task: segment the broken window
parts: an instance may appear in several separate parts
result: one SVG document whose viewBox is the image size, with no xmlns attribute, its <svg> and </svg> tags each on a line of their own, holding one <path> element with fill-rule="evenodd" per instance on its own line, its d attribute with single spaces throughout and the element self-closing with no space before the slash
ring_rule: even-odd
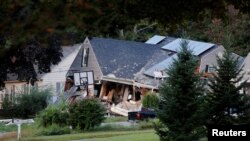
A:
<svg viewBox="0 0 250 141">
<path fill-rule="evenodd" d="M 83 48 L 83 52 L 82 65 L 83 67 L 87 67 L 88 63 L 88 60 L 89 48 Z"/>
</svg>

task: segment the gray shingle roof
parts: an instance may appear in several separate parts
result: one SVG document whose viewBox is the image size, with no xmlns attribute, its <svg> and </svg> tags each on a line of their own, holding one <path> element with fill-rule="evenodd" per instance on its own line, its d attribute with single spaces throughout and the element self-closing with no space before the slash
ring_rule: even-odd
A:
<svg viewBox="0 0 250 141">
<path fill-rule="evenodd" d="M 72 64 L 73 65 L 71 65 L 69 70 L 72 71 L 83 71 L 83 68 L 81 64 L 82 62 L 82 54 L 83 48 L 81 47 L 74 60 Z"/>
<path fill-rule="evenodd" d="M 91 38 L 90 40 L 91 46 L 92 46 L 103 74 L 106 75 L 110 74 L 114 74 L 116 77 L 129 79 L 133 79 L 135 74 L 141 70 L 141 68 L 143 68 L 156 52 L 160 50 L 159 46 L 147 44 L 139 42 L 131 41 L 120 40 L 103 38 Z"/>
</svg>

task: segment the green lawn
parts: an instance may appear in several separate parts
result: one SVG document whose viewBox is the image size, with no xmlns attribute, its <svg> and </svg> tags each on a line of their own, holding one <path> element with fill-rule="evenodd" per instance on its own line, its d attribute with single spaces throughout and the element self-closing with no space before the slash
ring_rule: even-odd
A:
<svg viewBox="0 0 250 141">
<path fill-rule="evenodd" d="M 109 137 L 103 138 L 86 139 L 83 141 L 159 141 L 159 137 L 154 133 L 154 131 L 146 133 L 137 133 L 136 131 L 136 134 L 122 135 Z"/>
<path fill-rule="evenodd" d="M 73 134 L 56 136 L 42 136 L 29 138 L 25 138 L 22 140 L 29 141 L 64 141 L 77 140 L 84 139 L 84 141 L 127 141 L 157 141 L 159 140 L 157 135 L 156 135 L 154 130 L 150 129 L 152 130 L 147 130 L 129 131 L 119 131 L 93 132 L 89 132 L 77 134 Z"/>
<path fill-rule="evenodd" d="M 159 141 L 159 137 L 156 135 L 154 130 L 152 129 L 148 129 L 150 130 L 145 130 L 125 131 L 101 131 L 95 132 L 97 131 L 81 133 L 73 134 L 62 135 L 52 136 L 41 136 L 33 137 L 27 136 L 27 135 L 22 138 L 22 140 L 27 141 L 71 141 L 75 140 L 80 141 Z M 16 133 L 13 133 L 9 135 L 5 138 L 0 138 L 1 141 L 16 141 Z M 204 138 L 199 141 L 208 141 L 206 140 L 208 139 Z"/>
</svg>

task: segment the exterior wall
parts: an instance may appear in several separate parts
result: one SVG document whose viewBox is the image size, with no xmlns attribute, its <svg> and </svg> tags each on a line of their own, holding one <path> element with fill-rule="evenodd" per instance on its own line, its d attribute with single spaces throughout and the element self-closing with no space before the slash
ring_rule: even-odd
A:
<svg viewBox="0 0 250 141">
<path fill-rule="evenodd" d="M 218 46 L 218 47 L 212 50 L 201 56 L 200 60 L 200 64 L 199 71 L 201 72 L 205 72 L 206 66 L 207 65 L 212 66 L 210 67 L 217 66 L 217 62 L 216 58 L 217 58 L 216 56 L 220 54 L 223 54 L 224 50 L 225 50 L 223 46 Z"/>
<path fill-rule="evenodd" d="M 8 96 L 9 98 L 14 97 L 20 94 L 25 91 L 27 92 L 29 91 L 29 87 L 32 88 L 33 86 L 27 84 L 27 82 L 14 81 L 10 81 L 8 82 L 9 81 L 5 82 L 5 89 L 1 91 L 0 92 L 0 110 L 2 107 L 2 103 L 5 97 Z M 41 81 L 37 81 L 35 85 L 34 86 L 34 87 L 38 87 L 42 85 L 42 82 Z"/>
<path fill-rule="evenodd" d="M 83 45 L 84 48 L 89 48 L 88 64 L 87 67 L 83 67 L 83 70 L 89 71 L 93 70 L 94 72 L 94 80 L 99 80 L 101 79 L 103 75 L 98 62 L 96 56 L 90 43 L 88 38 L 86 38 Z"/>
<path fill-rule="evenodd" d="M 46 73 L 41 79 L 43 80 L 42 85 L 45 86 L 52 88 L 54 94 L 57 94 L 58 90 L 58 88 L 59 86 L 61 90 L 59 91 L 62 91 L 64 84 L 66 80 L 66 75 L 69 69 L 75 58 L 78 53 L 81 46 L 82 45 L 78 45 L 77 49 L 76 49 L 71 53 L 69 55 L 64 57 L 61 62 L 57 65 L 53 66 L 50 73 Z"/>
</svg>

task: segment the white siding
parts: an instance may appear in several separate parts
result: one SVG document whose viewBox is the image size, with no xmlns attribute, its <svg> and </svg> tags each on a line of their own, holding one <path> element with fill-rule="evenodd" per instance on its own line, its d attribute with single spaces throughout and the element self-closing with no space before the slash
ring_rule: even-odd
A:
<svg viewBox="0 0 250 141">
<path fill-rule="evenodd" d="M 200 66 L 200 72 L 204 72 L 206 67 L 206 65 L 213 66 L 217 66 L 217 58 L 216 56 L 220 54 L 224 54 L 223 53 L 225 50 L 223 46 L 218 46 L 218 47 L 210 51 L 206 54 L 202 56 L 201 55 Z"/>
<path fill-rule="evenodd" d="M 22 94 L 24 90 L 24 86 L 25 86 L 27 91 L 29 90 L 29 85 L 31 90 L 32 86 L 28 84 L 26 83 L 28 82 L 14 81 L 6 81 L 5 84 L 5 89 L 0 91 L 0 110 L 2 107 L 2 103 L 4 99 L 5 96 L 9 96 L 10 98 L 12 92 L 12 96 L 15 97 L 19 95 L 21 92 Z M 38 87 L 40 87 L 42 83 L 41 81 L 38 81 L 36 82 Z"/>
<path fill-rule="evenodd" d="M 242 72 L 245 73 L 244 78 L 243 76 L 243 81 L 246 81 L 246 79 L 249 84 L 250 82 L 250 54 L 249 52 L 245 59 L 243 63 L 243 65 Z"/>
<path fill-rule="evenodd" d="M 42 85 L 45 86 L 51 87 L 53 90 L 54 94 L 56 94 L 56 86 L 58 82 L 62 84 L 64 84 L 64 83 L 66 79 L 66 75 L 69 69 L 77 54 L 81 46 L 82 45 L 76 45 L 76 46 L 73 52 L 69 53 L 68 55 L 63 57 L 61 62 L 57 65 L 53 66 L 50 73 L 46 73 L 42 78 Z"/>
</svg>

